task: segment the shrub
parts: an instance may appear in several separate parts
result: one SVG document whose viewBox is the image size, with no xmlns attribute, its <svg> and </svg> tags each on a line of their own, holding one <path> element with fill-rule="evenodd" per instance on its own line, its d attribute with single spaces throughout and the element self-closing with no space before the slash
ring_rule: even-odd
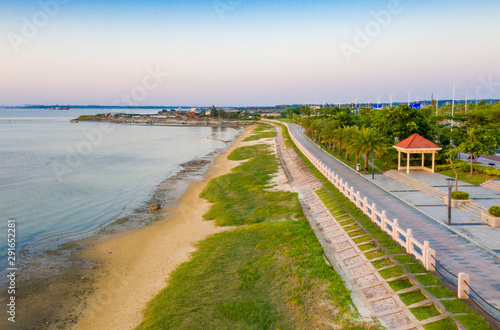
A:
<svg viewBox="0 0 500 330">
<path fill-rule="evenodd" d="M 500 217 L 500 206 L 496 205 L 494 205 L 490 207 L 489 210 L 488 210 L 491 215 L 498 217 Z"/>
<path fill-rule="evenodd" d="M 464 200 L 470 199 L 469 198 L 469 193 L 461 191 L 453 191 L 451 195 L 453 199 Z"/>
</svg>

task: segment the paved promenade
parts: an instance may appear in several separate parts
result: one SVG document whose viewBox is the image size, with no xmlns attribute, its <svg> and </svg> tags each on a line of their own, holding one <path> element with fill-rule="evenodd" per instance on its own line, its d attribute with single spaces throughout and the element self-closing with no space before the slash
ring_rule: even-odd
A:
<svg viewBox="0 0 500 330">
<path fill-rule="evenodd" d="M 376 203 L 378 209 L 386 210 L 388 218 L 398 218 L 401 228 L 412 228 L 414 237 L 420 241 L 429 240 L 431 248 L 436 249 L 436 258 L 442 265 L 454 273 L 465 272 L 470 275 L 470 284 L 482 297 L 495 306 L 500 306 L 500 260 L 437 222 L 417 209 L 407 204 L 353 171 L 321 149 L 303 134 L 301 128 L 295 125 L 288 125 L 291 133 L 299 142 L 311 152 L 323 163 L 346 181 L 363 195 L 368 197 L 370 203 Z M 435 205 L 438 201 L 429 196 Z"/>
<path fill-rule="evenodd" d="M 383 188 L 399 198 L 414 206 L 423 213 L 442 223 L 446 223 L 448 216 L 448 207 L 444 205 L 443 199 L 438 199 L 409 186 L 403 182 L 398 181 L 386 175 L 376 175 L 374 180 L 371 179 L 371 175 L 364 175 L 366 179 Z M 452 219 L 453 229 L 468 237 L 486 247 L 494 253 L 500 254 L 500 228 L 494 228 L 482 223 L 480 217 L 476 214 L 472 214 L 460 209 L 452 208 Z M 468 192 L 476 205 L 483 207 L 487 209 L 492 205 L 500 205 L 500 192 L 495 191 L 481 186 L 477 186 L 459 181 L 459 190 Z M 406 177 L 417 180 L 441 191 L 447 196 L 448 190 L 445 179 L 449 177 L 436 173 L 431 173 L 420 171 L 414 171 L 409 174 L 400 172 L 399 176 Z"/>
</svg>

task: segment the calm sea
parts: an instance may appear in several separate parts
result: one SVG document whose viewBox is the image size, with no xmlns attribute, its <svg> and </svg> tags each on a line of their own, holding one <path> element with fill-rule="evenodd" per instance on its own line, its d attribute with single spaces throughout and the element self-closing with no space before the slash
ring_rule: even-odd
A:
<svg viewBox="0 0 500 330">
<path fill-rule="evenodd" d="M 9 219 L 15 219 L 18 251 L 25 246 L 37 246 L 37 242 L 61 242 L 94 233 L 105 224 L 132 211 L 146 201 L 153 193 L 160 182 L 182 170 L 179 165 L 226 148 L 225 143 L 215 140 L 231 140 L 240 132 L 236 129 L 204 127 L 176 127 L 102 124 L 96 123 L 70 123 L 69 120 L 81 114 L 93 114 L 104 111 L 95 109 L 61 111 L 49 110 L 17 110 L 0 108 L 0 265 L 2 269 L 0 276 L 4 275 L 7 247 L 7 223 Z M 132 109 L 122 112 L 139 113 L 155 113 L 157 110 Z"/>
</svg>

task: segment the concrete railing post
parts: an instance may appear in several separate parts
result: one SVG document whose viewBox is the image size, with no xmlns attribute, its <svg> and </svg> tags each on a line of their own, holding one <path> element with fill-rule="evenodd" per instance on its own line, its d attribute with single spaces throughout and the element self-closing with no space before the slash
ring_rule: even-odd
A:
<svg viewBox="0 0 500 330">
<path fill-rule="evenodd" d="M 425 259 L 426 263 L 425 264 L 425 268 L 429 271 L 435 271 L 435 258 L 436 254 L 434 249 L 429 248 L 425 250 Z"/>
<path fill-rule="evenodd" d="M 381 220 L 380 227 L 382 230 L 382 231 L 386 232 L 386 219 L 387 219 L 386 215 L 386 211 L 384 210 L 383 209 L 382 214 Z"/>
<path fill-rule="evenodd" d="M 376 204 L 374 203 L 372 203 L 372 210 L 371 208 L 372 212 L 371 217 L 372 222 L 376 222 Z"/>
<path fill-rule="evenodd" d="M 411 251 L 411 238 L 413 237 L 412 233 L 412 229 L 407 229 L 406 238 L 406 249 L 407 253 L 412 254 Z"/>
<path fill-rule="evenodd" d="M 470 278 L 468 274 L 462 272 L 458 274 L 458 298 L 463 299 L 469 299 L 469 285 L 465 284 L 467 283 L 465 282 L 470 283 Z"/>
<path fill-rule="evenodd" d="M 393 222 L 393 231 L 391 235 L 392 235 L 393 240 L 396 240 L 397 238 L 397 231 L 398 233 L 397 229 L 399 225 L 398 219 L 394 219 Z"/>
<path fill-rule="evenodd" d="M 364 197 L 363 200 L 363 210 L 364 214 L 368 214 L 367 209 L 368 211 L 368 202 L 367 197 Z"/>
</svg>

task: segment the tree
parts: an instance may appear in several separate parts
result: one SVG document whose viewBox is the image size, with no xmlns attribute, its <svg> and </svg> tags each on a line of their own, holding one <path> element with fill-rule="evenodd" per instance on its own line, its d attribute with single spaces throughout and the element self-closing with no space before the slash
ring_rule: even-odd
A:
<svg viewBox="0 0 500 330">
<path fill-rule="evenodd" d="M 362 127 L 362 128 L 356 131 L 356 133 L 353 137 L 352 146 L 353 144 L 354 149 L 361 153 L 364 153 L 365 157 L 364 169 L 368 171 L 368 163 L 369 153 L 373 151 L 379 156 L 385 152 L 386 146 L 382 139 L 375 130 L 366 127 Z"/>
<path fill-rule="evenodd" d="M 473 161 L 476 155 L 478 156 L 482 154 L 486 155 L 495 154 L 489 149 L 493 149 L 498 146 L 498 142 L 495 136 L 487 129 L 483 127 L 477 128 L 471 128 L 467 130 L 467 140 L 459 145 L 458 150 L 465 153 L 470 153 L 470 175 L 473 175 Z"/>
<path fill-rule="evenodd" d="M 384 122 L 382 124 L 382 133 L 388 137 L 394 139 L 396 138 L 401 141 L 415 133 L 417 133 L 422 136 L 429 139 L 434 140 L 434 136 L 437 131 L 436 123 L 432 122 L 428 119 L 427 119 L 423 110 L 413 109 L 406 105 L 399 105 L 401 106 L 390 108 L 387 112 Z"/>
<path fill-rule="evenodd" d="M 456 170 L 454 161 L 456 158 L 458 154 L 458 152 L 456 149 L 450 148 L 445 153 L 445 157 L 447 157 L 450 163 L 451 167 L 455 174 L 455 192 L 458 191 L 458 171 Z"/>
<path fill-rule="evenodd" d="M 210 116 L 210 117 L 214 118 L 217 117 L 219 113 L 216 107 L 213 105 L 211 109 Z"/>
</svg>

